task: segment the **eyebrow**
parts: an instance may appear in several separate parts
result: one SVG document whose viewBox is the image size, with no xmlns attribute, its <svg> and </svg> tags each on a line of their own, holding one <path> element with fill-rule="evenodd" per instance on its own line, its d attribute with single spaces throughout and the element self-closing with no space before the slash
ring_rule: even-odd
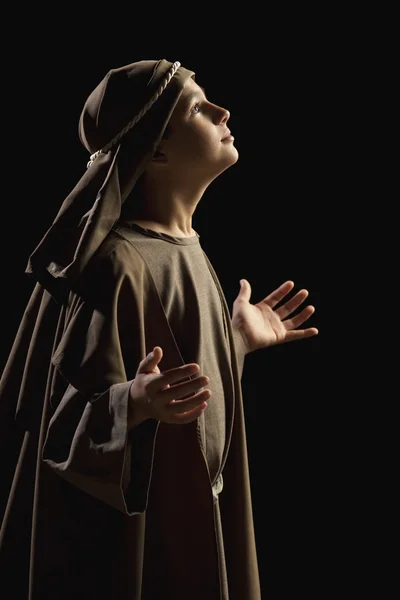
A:
<svg viewBox="0 0 400 600">
<path fill-rule="evenodd" d="M 199 90 L 197 90 L 191 93 L 187 96 L 186 101 L 189 104 L 191 104 L 194 99 L 199 98 L 201 97 L 200 92 L 200 91 L 203 92 L 205 98 L 207 99 L 206 94 L 204 87 L 200 86 L 199 85 Z"/>
</svg>

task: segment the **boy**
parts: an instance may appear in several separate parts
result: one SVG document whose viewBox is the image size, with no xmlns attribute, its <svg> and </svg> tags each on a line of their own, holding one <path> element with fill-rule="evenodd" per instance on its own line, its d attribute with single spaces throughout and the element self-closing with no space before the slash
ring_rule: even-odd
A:
<svg viewBox="0 0 400 600">
<path fill-rule="evenodd" d="M 136 62 L 110 71 L 88 97 L 79 122 L 80 139 L 91 155 L 86 172 L 63 204 L 53 224 L 29 258 L 27 272 L 37 281 L 1 381 L 0 402 L 5 441 L 19 459 L 8 467 L 12 483 L 3 520 L 1 542 L 2 579 L 7 582 L 7 568 L 18 559 L 20 578 L 12 583 L 14 596 L 34 600 L 56 599 L 209 600 L 260 600 L 260 590 L 253 525 L 240 378 L 246 353 L 271 345 L 317 335 L 316 328 L 298 329 L 315 311 L 310 305 L 291 317 L 308 296 L 304 289 L 285 301 L 294 284 L 286 282 L 257 305 L 250 304 L 251 285 L 244 279 L 230 315 L 221 286 L 192 226 L 194 210 L 210 183 L 239 159 L 228 124 L 230 113 L 209 101 L 190 70 L 165 60 Z"/>
</svg>

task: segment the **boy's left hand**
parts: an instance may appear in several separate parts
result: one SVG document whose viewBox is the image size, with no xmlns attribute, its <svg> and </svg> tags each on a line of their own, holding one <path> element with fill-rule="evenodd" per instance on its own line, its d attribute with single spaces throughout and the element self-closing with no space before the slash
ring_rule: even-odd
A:
<svg viewBox="0 0 400 600">
<path fill-rule="evenodd" d="M 274 345 L 307 338 L 317 335 L 319 331 L 314 327 L 303 329 L 297 329 L 312 316 L 316 308 L 310 305 L 306 306 L 295 316 L 289 317 L 304 302 L 308 295 L 307 289 L 302 289 L 277 308 L 273 308 L 295 287 L 293 281 L 287 281 L 281 285 L 257 304 L 250 304 L 251 290 L 250 284 L 246 279 L 240 280 L 241 288 L 238 295 L 233 304 L 232 321 L 233 328 L 239 331 L 245 343 L 248 352 Z"/>
</svg>

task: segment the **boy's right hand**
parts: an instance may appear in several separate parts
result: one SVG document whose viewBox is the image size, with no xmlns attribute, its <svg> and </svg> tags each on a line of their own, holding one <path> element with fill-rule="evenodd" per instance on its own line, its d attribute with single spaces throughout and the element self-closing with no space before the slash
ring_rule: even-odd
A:
<svg viewBox="0 0 400 600">
<path fill-rule="evenodd" d="M 173 424 L 186 424 L 198 418 L 207 406 L 207 401 L 211 395 L 211 391 L 206 387 L 209 383 L 209 377 L 199 375 L 199 365 L 192 363 L 161 372 L 158 365 L 163 355 L 162 349 L 157 345 L 153 351 L 144 358 L 140 363 L 130 389 L 130 414 L 128 418 L 129 423 L 132 427 L 149 418 L 157 420 L 161 422 Z M 192 379 L 186 380 L 193 375 Z"/>
</svg>

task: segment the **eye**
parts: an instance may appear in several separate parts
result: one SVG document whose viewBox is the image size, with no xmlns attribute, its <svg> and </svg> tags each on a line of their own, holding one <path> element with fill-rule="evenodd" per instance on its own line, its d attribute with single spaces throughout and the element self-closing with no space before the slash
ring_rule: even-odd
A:
<svg viewBox="0 0 400 600">
<path fill-rule="evenodd" d="M 191 114 L 198 114 L 200 111 L 200 103 L 196 103 L 191 110 Z"/>
</svg>

